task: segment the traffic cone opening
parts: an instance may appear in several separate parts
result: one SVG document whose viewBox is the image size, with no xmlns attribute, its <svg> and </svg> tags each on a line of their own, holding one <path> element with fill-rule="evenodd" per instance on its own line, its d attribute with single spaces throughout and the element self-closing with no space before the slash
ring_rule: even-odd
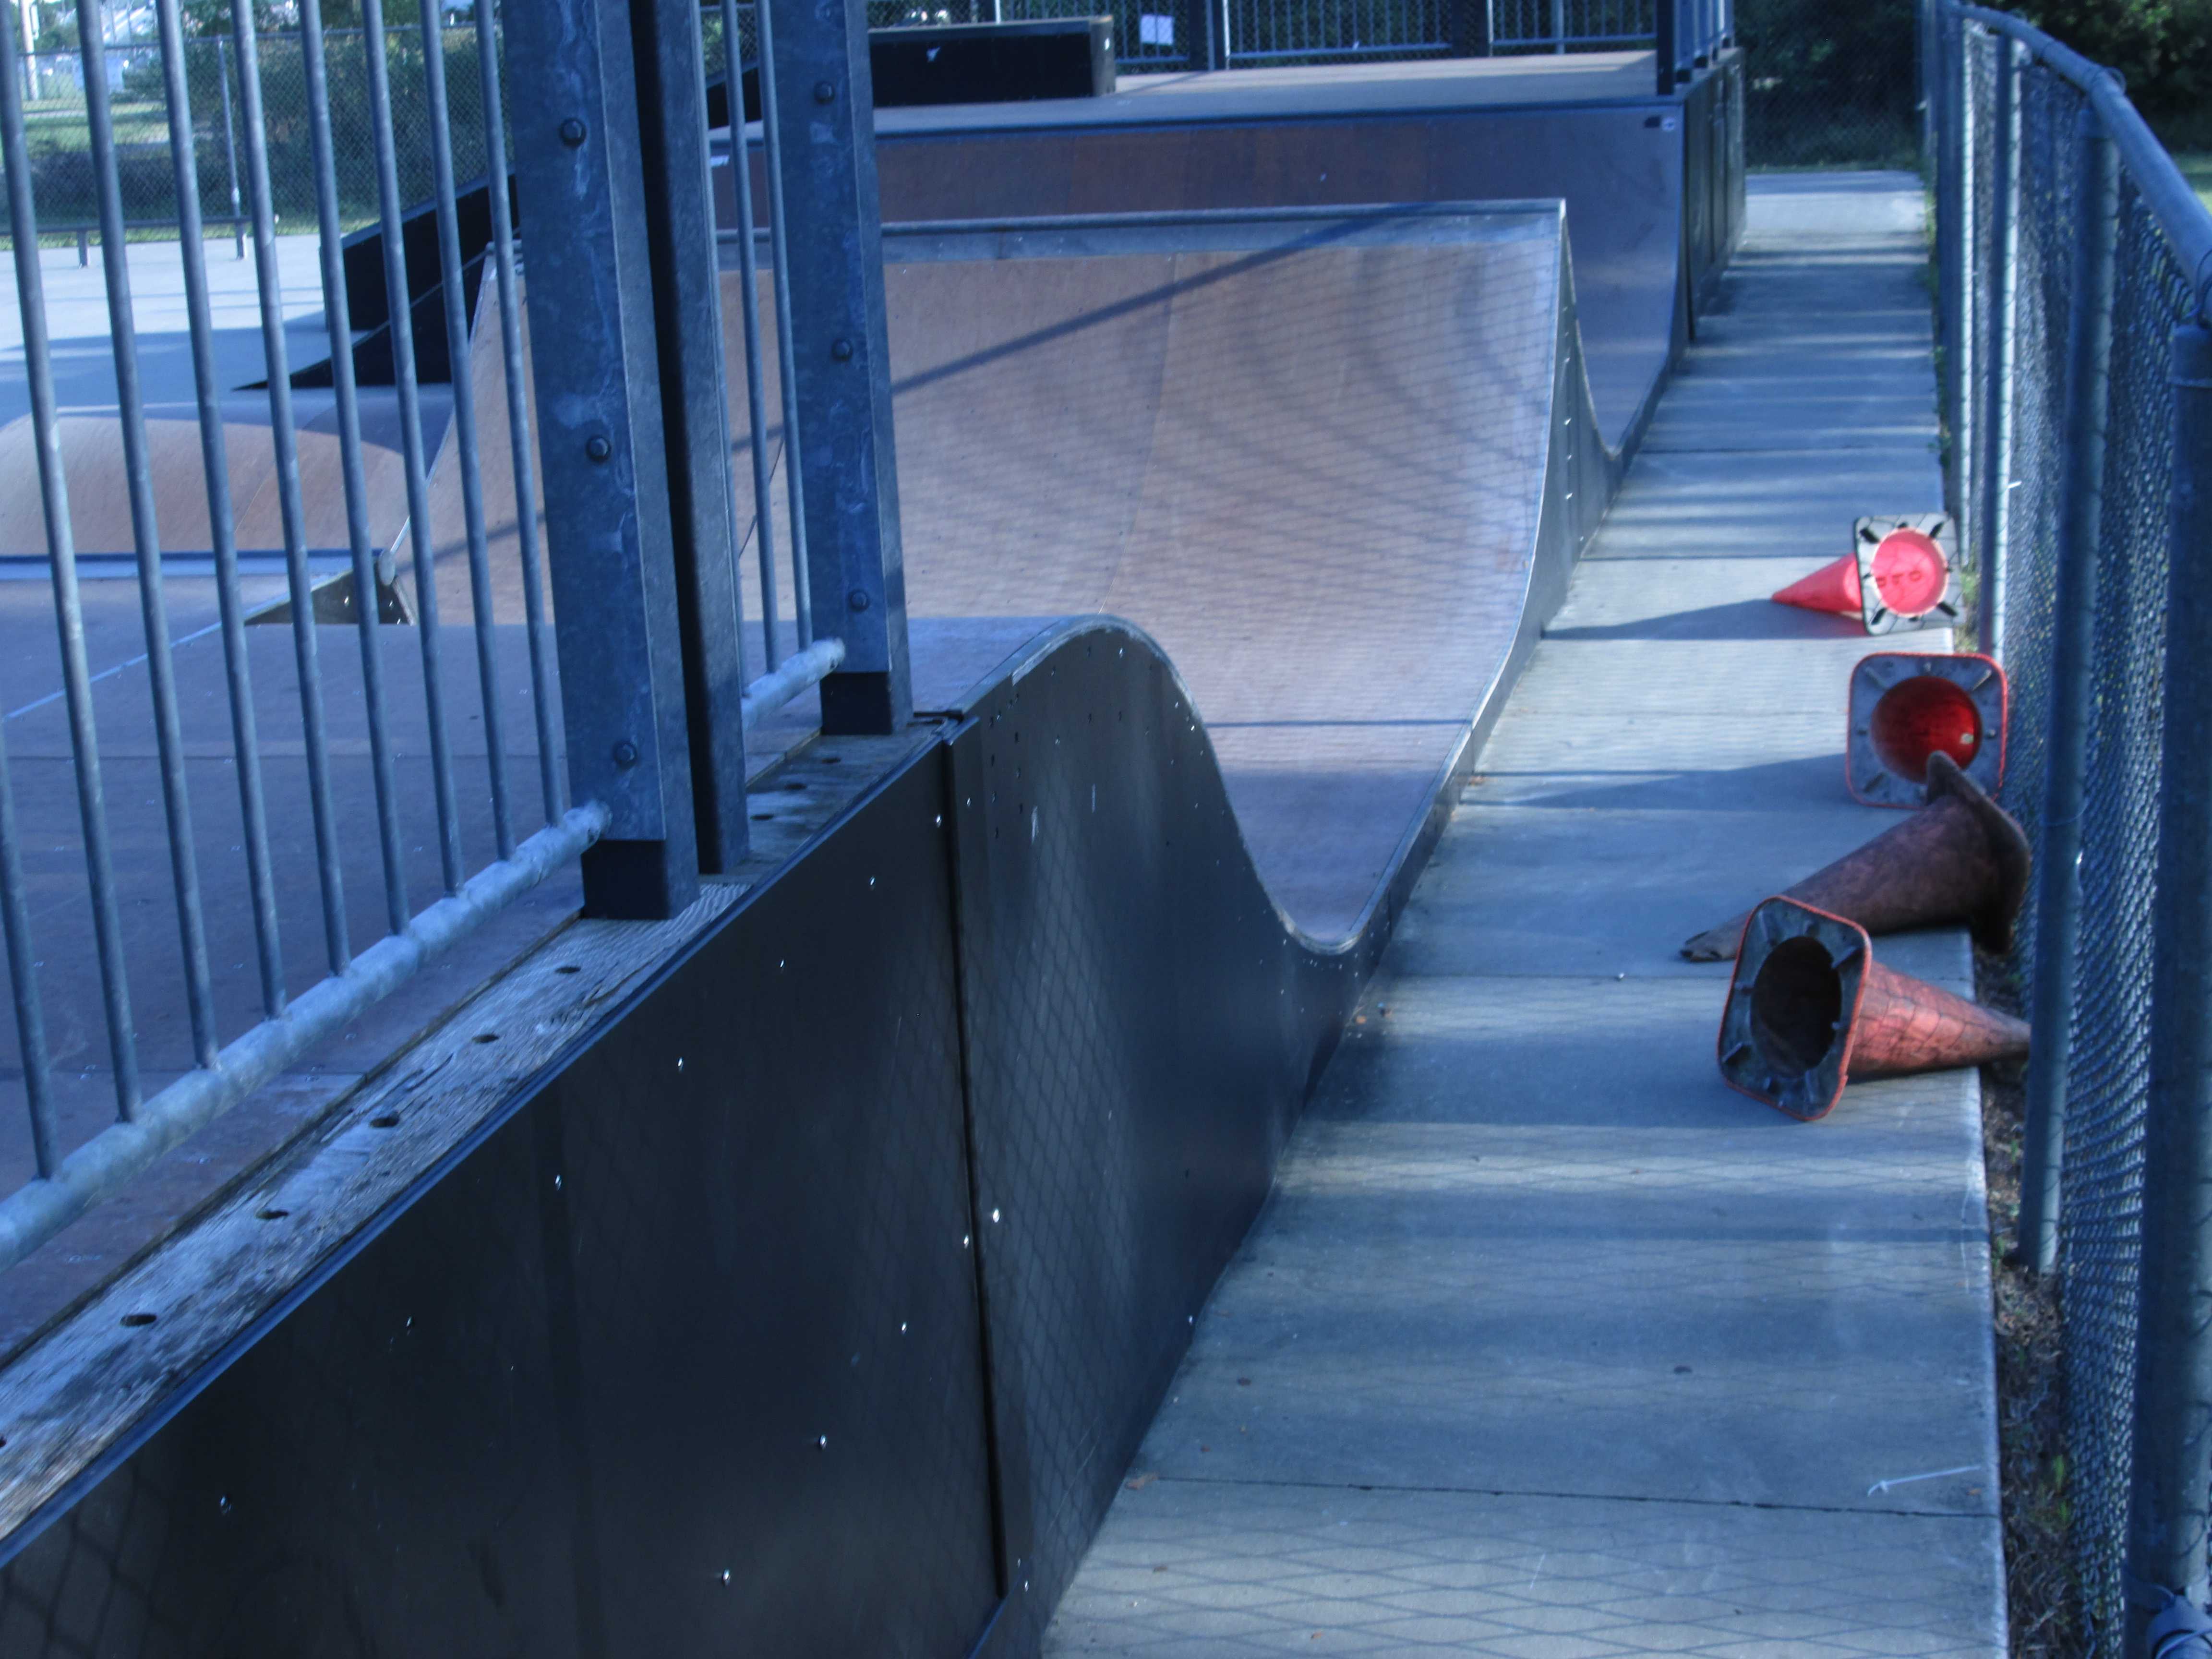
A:
<svg viewBox="0 0 2212 1659">
<path fill-rule="evenodd" d="M 1818 1066 L 1836 1039 L 1843 1006 L 1843 983 L 1826 949 L 1815 939 L 1802 937 L 1783 941 L 1769 955 L 1753 987 L 1751 1028 L 1753 1040 L 1771 1067 L 1779 1073 L 1808 1073 Z"/>
<path fill-rule="evenodd" d="M 1968 692 L 1950 679 L 1924 674 L 1903 681 L 1882 694 L 1873 711 L 1868 735 L 1876 758 L 1883 767 L 1916 786 L 1926 783 L 1929 757 L 1941 750 L 1964 769 L 1971 765 L 1982 745 L 1980 714 Z"/>
<path fill-rule="evenodd" d="M 1910 619 L 1924 616 L 1944 597 L 1950 580 L 1948 562 L 1936 540 L 1920 530 L 1907 527 L 1893 530 L 1881 540 L 1873 559 L 1873 577 L 1878 597 L 1887 609 Z"/>
</svg>

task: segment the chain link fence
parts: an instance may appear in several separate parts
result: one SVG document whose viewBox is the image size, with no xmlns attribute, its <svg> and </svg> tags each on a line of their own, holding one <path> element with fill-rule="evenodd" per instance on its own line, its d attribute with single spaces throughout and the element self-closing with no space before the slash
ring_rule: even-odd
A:
<svg viewBox="0 0 2212 1659">
<path fill-rule="evenodd" d="M 2172 336 L 2198 316 L 2190 244 L 2212 245 L 2212 228 L 2139 120 L 2115 120 L 2118 94 L 2099 71 L 2031 29 L 1942 4 L 1928 92 L 1941 146 L 1939 246 L 1945 255 L 1945 422 L 1952 494 L 1990 596 L 1983 615 L 2010 679 L 2011 710 L 2002 796 L 2049 866 L 2079 831 L 2076 879 L 2049 881 L 2024 921 L 2010 968 L 2039 1009 L 2021 1248 L 2033 1260 L 2047 1230 L 2038 1206 L 2038 1089 L 2063 1116 L 2055 1237 L 2065 1329 L 2069 1462 L 2064 1480 L 2091 1653 L 2120 1653 L 2130 1508 L 2142 1471 L 2136 1455 L 2146 1127 L 2154 1026 L 2152 991 L 2160 816 L 2168 798 L 2162 703 L 2174 470 Z M 2098 325 L 2102 225 L 2111 234 L 2110 345 L 2100 360 Z M 2101 372 L 2107 400 L 2100 466 L 2082 397 Z M 2092 143 L 2112 143 L 2118 158 L 2114 211 L 2108 216 Z M 2069 618 L 2086 625 L 2085 678 L 2069 681 Z M 2077 799 L 2061 730 L 2087 739 Z M 2079 696 L 2080 726 L 2062 722 Z M 2016 186 L 2002 188 L 2007 155 Z"/>
<path fill-rule="evenodd" d="M 1915 0 L 1872 0 L 1846 8 L 1827 0 L 1737 0 L 1737 35 L 1746 54 L 1747 82 L 1745 146 L 1747 165 L 1753 169 L 1910 167 L 1918 165 Z"/>
</svg>

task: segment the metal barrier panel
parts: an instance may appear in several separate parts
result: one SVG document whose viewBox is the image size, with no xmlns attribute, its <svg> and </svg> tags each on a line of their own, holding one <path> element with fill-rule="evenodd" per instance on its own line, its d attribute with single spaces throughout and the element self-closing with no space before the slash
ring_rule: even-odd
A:
<svg viewBox="0 0 2212 1659">
<path fill-rule="evenodd" d="M 589 902 L 604 914 L 665 915 L 709 872 L 744 853 L 744 730 L 839 667 L 851 626 L 842 608 L 784 653 L 763 616 L 765 672 L 747 682 L 729 444 L 714 438 L 725 409 L 704 76 L 725 41 L 772 38 L 753 6 L 659 6 L 641 65 L 622 27 L 592 37 L 520 28 L 513 88 L 497 17 L 392 25 L 366 0 L 360 28 L 325 29 L 317 0 L 301 0 L 296 32 L 258 34 L 242 8 L 221 34 L 191 35 L 179 0 L 160 0 L 156 40 L 31 60 L 0 30 L 0 131 L 27 378 L 0 428 L 16 547 L 0 548 L 0 729 L 33 758 L 0 775 L 0 892 L 20 1087 L 1 1103 L 0 1267 L 13 1263 L 199 1127 L 299 1064 L 444 949 L 580 854 Z M 874 216 L 871 142 L 859 128 L 813 143 L 863 187 L 836 198 L 796 185 L 799 230 L 787 237 L 783 168 L 771 168 L 772 291 L 783 341 L 782 456 L 797 500 L 800 428 L 837 434 L 837 391 L 791 372 L 793 259 L 819 283 L 877 268 L 849 232 Z M 869 477 L 842 494 L 882 507 L 889 534 L 843 556 L 837 598 L 866 591 L 868 665 L 904 659 L 889 428 Z M 533 302 L 520 270 L 508 157 L 532 176 Z M 748 399 L 766 408 L 758 328 L 743 353 Z M 235 228 L 243 266 L 210 254 L 213 225 Z M 795 533 L 787 566 L 804 605 L 805 542 Z M 532 358 L 530 317 L 563 349 Z M 86 264 L 41 248 L 59 229 Z"/>
</svg>

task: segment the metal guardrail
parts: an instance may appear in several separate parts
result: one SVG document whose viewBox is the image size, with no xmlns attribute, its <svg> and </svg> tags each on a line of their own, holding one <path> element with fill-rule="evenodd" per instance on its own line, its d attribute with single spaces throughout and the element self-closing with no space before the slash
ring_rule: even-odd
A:
<svg viewBox="0 0 2212 1659">
<path fill-rule="evenodd" d="M 2062 1273 L 2069 1390 L 2069 1504 L 2094 1651 L 2143 1655 L 2148 1620 L 2170 1594 L 2202 1603 L 2212 1585 L 2212 1330 L 2202 1316 L 2212 1268 L 2212 331 L 2207 328 L 2212 219 L 2125 95 L 2118 76 L 2011 15 L 1950 0 L 1931 0 L 1923 15 L 1927 111 L 1936 162 L 1943 409 L 1950 487 L 1978 568 L 1981 641 L 2005 663 L 2014 690 L 2005 794 L 2036 841 L 2039 887 L 2016 965 L 2032 1001 L 2036 1046 L 2029 1070 L 2019 1250 L 2040 1270 Z"/>
<path fill-rule="evenodd" d="M 461 31 L 475 58 L 469 142 L 490 190 L 489 265 L 510 453 L 493 468 L 478 424 L 473 331 L 459 230 L 452 31 L 430 16 L 415 33 L 439 284 L 453 399 L 441 450 L 416 371 L 416 305 L 389 306 L 390 390 L 360 385 L 342 240 L 362 210 L 343 188 L 326 33 L 317 0 L 301 0 L 297 58 L 338 466 L 304 483 L 277 211 L 266 85 L 250 8 L 238 7 L 222 60 L 234 65 L 239 207 L 251 229 L 291 653 L 280 666 L 252 647 L 237 530 L 238 411 L 220 356 L 204 246 L 192 62 L 177 0 L 158 0 L 158 65 L 208 525 L 216 626 L 178 641 L 168 625 L 180 565 L 165 561 L 137 304 L 116 137 L 109 50 L 78 58 L 115 387 L 112 409 L 92 415 L 59 403 L 20 52 L 0 29 L 0 135 L 77 825 L 74 848 L 28 847 L 26 824 L 53 816 L 0 750 L 0 910 L 34 1176 L 0 1202 L 0 1267 L 14 1263 L 187 1136 L 325 1043 L 445 948 L 580 855 L 588 909 L 610 916 L 671 915 L 745 848 L 744 731 L 814 684 L 848 731 L 904 721 L 903 696 L 836 697 L 854 629 L 840 613 L 867 578 L 823 518 L 875 489 L 843 477 L 838 501 L 807 500 L 797 434 L 840 433 L 882 412 L 849 388 L 806 385 L 811 345 L 791 264 L 880 286 L 869 211 L 786 193 L 774 40 L 763 16 L 775 301 L 799 650 L 780 651 L 762 341 L 755 304 L 745 325 L 765 671 L 748 682 L 738 575 L 744 546 L 729 466 L 700 13 L 690 4 L 653 8 L 664 40 L 629 79 L 595 52 L 586 0 L 508 0 L 525 50 L 507 65 L 496 27 Z M 71 484 L 128 495 L 147 702 L 143 731 L 125 723 L 120 745 L 155 757 L 159 820 L 111 781 L 118 736 L 89 649 Z M 58 853 L 79 856 L 115 1121 L 88 1135 L 67 1121 L 55 1079 L 92 1057 L 50 1040 L 48 984 L 76 969 L 54 922 Z M 385 294 L 410 293 L 392 31 L 365 0 L 359 67 Z M 324 647 L 343 637 L 317 622 L 309 515 L 343 517 L 359 665 L 333 703 Z M 384 545 L 366 453 L 365 404 L 397 424 L 404 548 Z M 235 865 L 226 866 L 191 784 L 214 748 L 236 781 Z M 420 669 L 408 672 L 373 599 L 404 553 Z M 64 420 L 112 422 L 122 468 L 88 479 L 65 440 Z M 529 299 L 507 193 L 510 76 L 526 200 L 563 204 L 526 225 Z M 141 1035 L 149 1018 L 191 1033 L 183 1075 L 151 1086 Z M 297 684 L 297 737 L 269 738 L 255 681 L 273 671 Z M 164 902 L 175 911 L 179 963 L 164 971 L 125 921 Z M 807 20 L 797 46 L 818 101 L 846 42 Z M 320 963 L 303 982 L 285 950 L 309 886 Z M 902 605 L 878 570 L 872 638 L 904 650 Z M 526 805 L 507 712 L 526 700 L 538 780 Z M 458 547 L 439 545 L 432 464 L 459 486 Z M 835 611 L 811 604 L 808 527 L 833 562 Z M 239 915 L 210 916 L 202 888 L 212 872 L 245 895 Z M 219 933 L 258 991 L 240 1030 L 240 988 L 210 947 Z M 644 281 L 638 227 L 676 287 L 672 302 Z M 513 520 L 513 560 L 495 573 L 489 507 Z M 646 145 L 642 179 L 608 161 L 625 130 Z M 475 686 L 447 679 L 465 640 Z M 459 566 L 441 599 L 440 556 Z M 465 592 L 465 621 L 441 621 Z"/>
</svg>

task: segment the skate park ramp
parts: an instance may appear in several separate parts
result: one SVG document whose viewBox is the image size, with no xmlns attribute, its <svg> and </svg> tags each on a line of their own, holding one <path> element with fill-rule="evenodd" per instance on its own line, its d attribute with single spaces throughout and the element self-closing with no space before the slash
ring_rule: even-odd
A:
<svg viewBox="0 0 2212 1659">
<path fill-rule="evenodd" d="M 902 530 L 917 707 L 944 709 L 1055 617 L 1104 612 L 1137 623 L 1177 666 L 1216 749 L 1250 854 L 1279 905 L 1314 939 L 1345 939 L 1368 917 L 1558 594 L 1617 477 L 1620 459 L 1593 438 L 1562 211 L 1555 203 L 1279 213 L 1144 216 L 897 231 L 885 238 Z M 741 384 L 732 401 L 735 441 L 748 442 Z M 747 595 L 757 594 L 757 541 L 748 546 Z M 726 290 L 726 330 L 739 328 L 737 295 Z M 779 509 L 774 545 L 789 544 Z"/>
<path fill-rule="evenodd" d="M 1614 448 L 1631 449 L 1691 328 L 1696 297 L 1725 259 L 1740 227 L 1741 174 L 1729 141 L 1741 79 L 1733 65 L 1675 96 L 1656 95 L 1649 52 L 1286 69 L 1125 78 L 1109 98 L 881 111 L 876 118 L 882 210 L 886 224 L 1116 213 L 1481 201 L 1561 199 L 1573 246 L 1582 339 L 1600 428 Z M 757 211 L 766 197 L 757 125 L 751 129 Z M 735 223 L 727 173 L 720 174 L 723 222 Z"/>
</svg>

